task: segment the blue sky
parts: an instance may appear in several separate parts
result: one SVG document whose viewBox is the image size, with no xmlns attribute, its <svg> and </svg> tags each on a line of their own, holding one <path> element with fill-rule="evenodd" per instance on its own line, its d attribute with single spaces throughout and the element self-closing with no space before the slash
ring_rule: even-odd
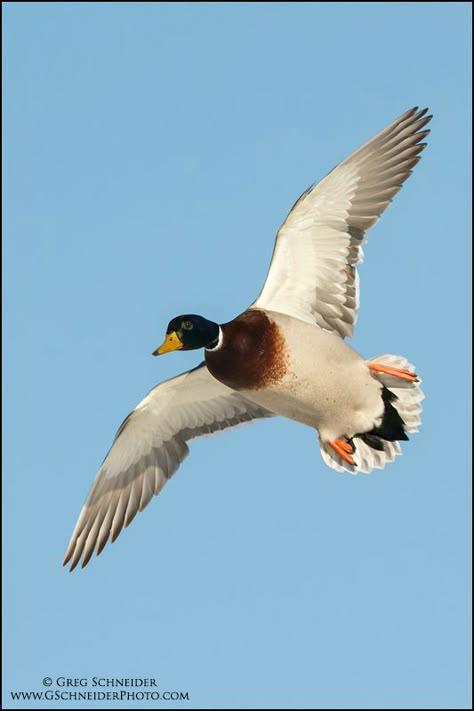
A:
<svg viewBox="0 0 474 711">
<path fill-rule="evenodd" d="M 169 708 L 469 708 L 469 571 L 470 429 L 469 406 L 470 122 L 470 3 L 442 3 L 4 3 L 4 171 L 5 493 L 4 497 L 5 633 L 4 708 L 26 708 L 10 691 L 41 690 L 43 677 L 62 678 L 153 677 L 162 691 L 188 691 L 191 701 L 174 702 Z M 426 393 L 422 430 L 403 447 L 404 455 L 383 471 L 357 478 L 338 474 L 323 465 L 313 430 L 277 418 L 193 443 L 190 457 L 162 493 L 101 556 L 71 575 L 61 568 L 62 555 L 90 484 L 121 420 L 154 384 L 198 363 L 198 352 L 151 358 L 170 318 L 187 310 L 224 322 L 243 310 L 260 292 L 277 228 L 300 193 L 366 139 L 412 105 L 428 105 L 434 114 L 429 144 L 415 172 L 370 235 L 361 270 L 361 311 L 352 345 L 367 358 L 384 352 L 403 354 L 416 363 Z M 98 702 L 30 701 L 28 708 L 97 708 Z M 139 701 L 136 708 L 160 707 L 160 702 Z"/>
</svg>

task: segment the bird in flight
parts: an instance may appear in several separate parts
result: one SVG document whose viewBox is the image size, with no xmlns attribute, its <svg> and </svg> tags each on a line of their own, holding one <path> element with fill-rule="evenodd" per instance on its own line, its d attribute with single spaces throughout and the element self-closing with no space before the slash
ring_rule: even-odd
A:
<svg viewBox="0 0 474 711">
<path fill-rule="evenodd" d="M 419 161 L 431 116 L 416 107 L 404 113 L 354 152 L 299 197 L 278 232 L 268 275 L 259 296 L 243 313 L 222 325 L 195 314 L 178 315 L 169 322 L 163 343 L 154 352 L 154 356 L 176 350 L 204 349 L 204 361 L 195 368 L 157 385 L 124 420 L 93 482 L 72 535 L 63 561 L 73 570 L 81 559 L 85 567 L 94 551 L 99 555 L 108 540 L 112 542 L 161 489 L 187 455 L 189 440 L 258 419 L 280 415 L 315 428 L 323 461 L 336 470 L 354 474 L 382 468 L 400 453 L 399 442 L 408 439 L 407 434 L 418 430 L 423 395 L 413 366 L 404 357 L 385 354 L 366 360 L 343 340 L 352 335 L 358 306 L 357 266 L 362 260 L 362 247 L 368 230 L 378 219 Z"/>
</svg>

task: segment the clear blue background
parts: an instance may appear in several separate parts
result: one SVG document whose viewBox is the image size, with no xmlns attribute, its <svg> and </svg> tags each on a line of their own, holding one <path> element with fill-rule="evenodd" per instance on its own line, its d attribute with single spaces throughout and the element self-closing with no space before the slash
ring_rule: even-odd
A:
<svg viewBox="0 0 474 711">
<path fill-rule="evenodd" d="M 469 541 L 470 455 L 469 389 L 470 3 L 4 3 L 4 184 L 6 383 L 5 565 L 6 569 L 5 707 L 25 708 L 25 702 L 11 702 L 10 690 L 42 690 L 42 677 L 155 677 L 162 691 L 189 691 L 191 702 L 136 702 L 136 708 L 467 708 L 469 704 Z M 264 422 L 192 444 L 191 455 L 163 492 L 99 558 L 72 574 L 61 568 L 62 555 L 90 484 L 120 421 L 154 384 L 199 362 L 199 352 L 151 358 L 171 316 L 190 310 L 224 322 L 244 309 L 256 296 L 265 277 L 276 231 L 298 194 L 367 138 L 415 103 L 434 111 L 429 145 L 413 175 L 370 236 L 361 275 L 362 303 L 353 346 L 367 357 L 386 352 L 405 354 L 418 365 L 426 395 L 422 431 L 403 447 L 404 457 L 370 476 L 341 476 L 323 465 L 313 430 L 282 419 Z M 121 705 L 62 701 L 52 705 L 65 708 Z M 51 706 L 51 702 L 29 702 L 28 708 Z"/>
</svg>

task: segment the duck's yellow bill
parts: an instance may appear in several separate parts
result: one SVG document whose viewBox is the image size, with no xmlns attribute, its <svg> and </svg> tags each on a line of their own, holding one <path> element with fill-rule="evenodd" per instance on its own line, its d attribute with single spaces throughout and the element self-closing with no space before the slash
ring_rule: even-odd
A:
<svg viewBox="0 0 474 711">
<path fill-rule="evenodd" d="M 167 333 L 164 342 L 153 352 L 154 356 L 160 355 L 168 352 L 176 350 L 182 348 L 182 344 L 183 345 L 176 332 Z"/>
</svg>

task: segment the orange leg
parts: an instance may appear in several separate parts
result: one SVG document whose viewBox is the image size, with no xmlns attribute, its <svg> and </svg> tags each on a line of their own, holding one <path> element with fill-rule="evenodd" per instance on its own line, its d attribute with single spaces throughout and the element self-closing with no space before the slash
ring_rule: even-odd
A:
<svg viewBox="0 0 474 711">
<path fill-rule="evenodd" d="M 417 382 L 418 378 L 416 374 L 404 369 L 400 369 L 389 366 L 376 363 L 369 363 L 369 368 L 374 371 L 383 373 L 405 380 L 412 382 Z"/>
<path fill-rule="evenodd" d="M 348 443 L 340 439 L 336 439 L 334 440 L 328 440 L 327 442 L 336 453 L 340 457 L 347 463 L 352 466 L 356 466 L 351 455 L 354 450 L 352 446 Z"/>
</svg>

